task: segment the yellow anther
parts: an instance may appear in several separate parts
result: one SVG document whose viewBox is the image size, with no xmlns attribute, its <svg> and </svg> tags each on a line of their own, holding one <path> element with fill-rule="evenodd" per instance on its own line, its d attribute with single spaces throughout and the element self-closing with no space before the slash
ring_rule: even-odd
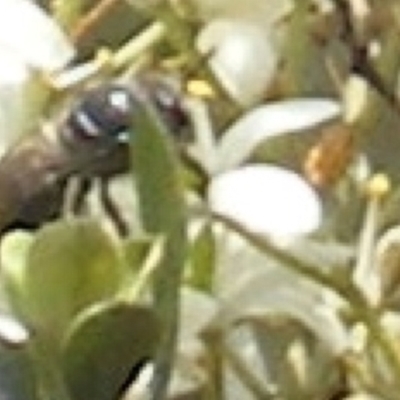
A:
<svg viewBox="0 0 400 400">
<path fill-rule="evenodd" d="M 94 61 L 99 67 L 104 68 L 112 67 L 114 58 L 114 54 L 113 53 L 110 49 L 106 47 L 102 47 L 97 51 L 95 56 Z"/>
<path fill-rule="evenodd" d="M 198 79 L 194 79 L 189 81 L 188 81 L 186 85 L 186 90 L 188 94 L 198 97 L 203 98 L 209 99 L 214 98 L 216 97 L 216 93 L 214 89 L 209 83 L 204 80 Z"/>
<path fill-rule="evenodd" d="M 370 197 L 379 199 L 387 195 L 391 188 L 391 184 L 389 179 L 387 175 L 383 173 L 376 173 L 371 177 L 367 183 L 366 190 L 368 196 Z"/>
</svg>

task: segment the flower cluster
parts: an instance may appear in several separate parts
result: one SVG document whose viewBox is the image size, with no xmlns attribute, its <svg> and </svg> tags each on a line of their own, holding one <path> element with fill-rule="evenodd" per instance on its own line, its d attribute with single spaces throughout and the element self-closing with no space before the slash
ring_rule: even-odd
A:
<svg viewBox="0 0 400 400">
<path fill-rule="evenodd" d="M 23 345 L 31 340 L 31 326 L 35 334 L 56 337 L 62 350 L 60 374 L 74 394 L 98 392 L 102 384 L 112 394 L 100 398 L 108 400 L 120 393 L 121 377 L 102 364 L 109 357 L 128 371 L 132 368 L 131 354 L 137 355 L 134 361 L 151 359 L 158 344 L 158 318 L 175 334 L 180 320 L 180 339 L 176 344 L 179 361 L 165 360 L 170 366 L 149 362 L 131 389 L 133 397 L 145 397 L 162 369 L 190 375 L 203 382 L 216 371 L 205 371 L 198 361 L 216 349 L 227 361 L 221 368 L 228 399 L 237 398 L 270 398 L 295 399 L 300 397 L 331 398 L 342 384 L 343 370 L 363 390 L 383 378 L 388 394 L 397 391 L 394 377 L 400 370 L 400 357 L 385 329 L 398 336 L 399 229 L 397 225 L 380 238 L 380 214 L 389 185 L 382 175 L 368 181 L 369 170 L 356 182 L 367 181 L 372 185 L 364 192 L 344 178 L 325 198 L 306 177 L 289 167 L 254 160 L 256 151 L 265 149 L 277 137 L 302 141 L 307 131 L 334 123 L 349 134 L 331 153 L 348 153 L 341 173 L 352 161 L 353 124 L 366 115 L 370 87 L 375 83 L 358 73 L 340 80 L 345 58 L 329 77 L 340 89 L 319 90 L 323 85 L 285 92 L 284 82 L 288 60 L 298 43 L 286 36 L 288 29 L 306 32 L 307 41 L 316 32 L 299 17 L 306 15 L 324 21 L 350 11 L 349 21 L 355 18 L 354 39 L 365 34 L 367 0 L 335 2 L 328 0 L 310 0 L 310 10 L 294 0 L 156 0 L 149 2 L 127 1 L 156 21 L 108 57 L 117 59 L 104 78 L 122 72 L 123 79 L 131 79 L 131 71 L 148 64 L 148 57 L 136 57 L 149 50 L 152 68 L 153 58 L 166 56 L 153 45 L 169 38 L 166 9 L 192 28 L 194 53 L 168 58 L 169 66 L 187 67 L 190 74 L 195 66 L 211 97 L 182 93 L 182 103 L 193 127 L 193 138 L 182 144 L 188 164 L 204 186 L 196 193 L 182 183 L 178 152 L 172 152 L 162 123 L 138 100 L 135 130 L 132 174 L 121 174 L 107 186 L 117 206 L 111 219 L 113 204 L 104 205 L 103 181 L 84 199 L 93 219 L 59 220 L 34 233 L 16 232 L 5 236 L 0 247 L 2 274 L 18 310 L 17 320 L 6 312 L 0 313 L 0 341 L 10 346 Z M 66 70 L 76 50 L 51 16 L 31 0 L 1 0 L 0 11 L 0 155 L 27 128 L 27 93 L 32 82 L 44 74 L 57 72 L 59 87 L 67 90 L 91 74 L 102 77 L 96 59 Z M 333 220 L 341 209 L 329 214 L 340 201 L 349 206 L 351 217 L 360 216 L 354 205 L 361 197 L 361 206 L 367 205 L 361 230 L 344 244 L 332 227 L 318 231 L 328 217 Z M 329 27 L 314 41 L 334 59 L 343 39 L 334 28 L 332 49 L 323 41 L 329 41 Z M 107 229 L 120 215 L 134 233 L 126 241 Z M 153 294 L 154 306 L 137 302 L 153 281 L 160 285 Z M 337 358 L 356 355 L 355 370 L 338 364 Z M 204 76 L 215 78 L 225 96 L 213 97 L 212 82 L 204 82 Z M 9 35 L 15 23 L 25 26 L 19 35 Z M 85 379 L 91 371 L 108 379 Z M 377 83 L 377 93 L 395 102 Z M 324 148 L 333 149 L 336 130 Z M 337 65 L 327 56 L 326 69 Z M 210 69 L 204 72 L 198 60 L 206 62 Z M 316 80 L 327 80 L 326 74 L 317 74 Z M 170 46 L 173 57 L 180 46 Z M 172 337 L 165 353 L 171 355 Z M 221 124 L 212 117 L 223 115 Z M 149 229 L 144 239 L 142 225 Z M 156 317 L 157 300 L 162 304 Z M 52 381 L 44 390 L 53 390 Z M 302 57 L 312 53 L 308 47 Z"/>
</svg>

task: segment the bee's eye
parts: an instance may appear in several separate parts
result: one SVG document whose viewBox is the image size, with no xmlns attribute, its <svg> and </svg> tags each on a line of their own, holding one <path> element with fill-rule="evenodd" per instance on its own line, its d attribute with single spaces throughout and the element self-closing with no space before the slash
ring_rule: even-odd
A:
<svg viewBox="0 0 400 400">
<path fill-rule="evenodd" d="M 185 130 L 190 124 L 186 111 L 183 109 L 181 101 L 176 92 L 166 84 L 162 82 L 158 82 L 149 88 L 150 95 L 156 108 L 160 113 L 161 116 L 171 131 L 180 136 L 183 130 Z"/>
<path fill-rule="evenodd" d="M 113 140 L 122 141 L 126 139 L 126 134 L 131 124 L 131 117 L 134 106 L 134 99 L 126 88 L 114 84 L 100 87 L 87 92 L 75 107 L 70 114 L 67 121 L 67 125 L 76 137 L 80 139 L 90 139 Z"/>
</svg>

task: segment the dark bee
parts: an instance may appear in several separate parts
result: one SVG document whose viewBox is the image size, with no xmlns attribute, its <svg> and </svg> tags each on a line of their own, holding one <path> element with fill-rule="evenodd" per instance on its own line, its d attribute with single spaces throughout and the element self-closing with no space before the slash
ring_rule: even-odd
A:
<svg viewBox="0 0 400 400">
<path fill-rule="evenodd" d="M 134 84 L 113 82 L 105 83 L 84 92 L 67 113 L 57 124 L 43 127 L 40 133 L 27 136 L 8 151 L 0 161 L 0 233 L 16 227 L 34 228 L 46 221 L 58 216 L 62 207 L 65 189 L 71 176 L 78 176 L 82 182 L 81 196 L 76 196 L 82 200 L 85 191 L 89 188 L 91 179 L 95 177 L 103 180 L 105 184 L 109 178 L 128 170 L 129 158 L 128 134 L 132 124 L 133 112 L 138 105 L 139 97 L 136 91 L 143 90 L 159 114 L 161 119 L 176 136 L 177 140 L 181 139 L 182 132 L 187 132 L 189 122 L 181 103 L 179 94 L 166 82 L 159 79 L 147 78 Z M 103 192 L 105 207 L 118 219 L 113 209 L 105 187 Z M 117 222 L 117 227 L 122 232 L 126 231 L 121 221 Z"/>
</svg>

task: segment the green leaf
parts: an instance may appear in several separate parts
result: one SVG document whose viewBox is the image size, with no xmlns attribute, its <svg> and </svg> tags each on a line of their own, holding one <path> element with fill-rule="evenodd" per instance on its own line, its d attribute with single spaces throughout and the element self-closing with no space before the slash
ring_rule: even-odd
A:
<svg viewBox="0 0 400 400">
<path fill-rule="evenodd" d="M 2 277 L 4 281 L 5 289 L 8 295 L 11 305 L 18 316 L 24 319 L 28 316 L 23 313 L 26 311 L 26 304 L 27 302 L 25 290 L 25 275 L 27 268 L 27 261 L 29 250 L 34 240 L 34 234 L 23 231 L 16 231 L 3 236 L 1 246 L 0 253 L 2 273 Z"/>
<path fill-rule="evenodd" d="M 78 400 L 94 399 L 99 400 L 112 400 L 116 399 L 122 387 L 126 384 L 132 370 L 145 360 L 153 357 L 159 334 L 159 327 L 154 312 L 148 307 L 123 303 L 104 303 L 92 307 L 79 316 L 73 324 L 65 342 L 62 361 L 66 381 L 73 399 Z"/>
<path fill-rule="evenodd" d="M 185 208 L 182 177 L 180 173 L 178 156 L 170 139 L 172 135 L 160 121 L 148 100 L 143 96 L 136 113 L 134 123 L 135 133 L 132 137 L 131 142 L 133 173 L 136 179 L 140 209 L 144 227 L 150 234 L 165 236 L 165 249 L 161 264 L 155 273 L 154 293 L 155 307 L 163 328 L 160 346 L 155 367 L 156 371 L 153 398 L 160 399 L 164 397 L 166 389 L 170 376 L 176 344 L 176 334 L 178 327 L 179 291 L 186 252 L 185 219 Z"/>
<path fill-rule="evenodd" d="M 48 225 L 39 232 L 29 251 L 24 280 L 28 313 L 32 323 L 47 330 L 58 334 L 63 331 L 75 314 L 84 308 L 98 301 L 109 298 L 114 295 L 120 286 L 123 273 L 123 264 L 116 247 L 97 223 L 91 220 L 76 219 L 66 222 L 56 222 Z"/>
<path fill-rule="evenodd" d="M 190 266 L 189 275 L 187 281 L 190 285 L 198 289 L 208 292 L 212 291 L 214 273 L 215 259 L 216 256 L 215 251 L 215 238 L 211 226 L 208 224 L 203 226 L 191 245 L 190 254 Z"/>
</svg>

